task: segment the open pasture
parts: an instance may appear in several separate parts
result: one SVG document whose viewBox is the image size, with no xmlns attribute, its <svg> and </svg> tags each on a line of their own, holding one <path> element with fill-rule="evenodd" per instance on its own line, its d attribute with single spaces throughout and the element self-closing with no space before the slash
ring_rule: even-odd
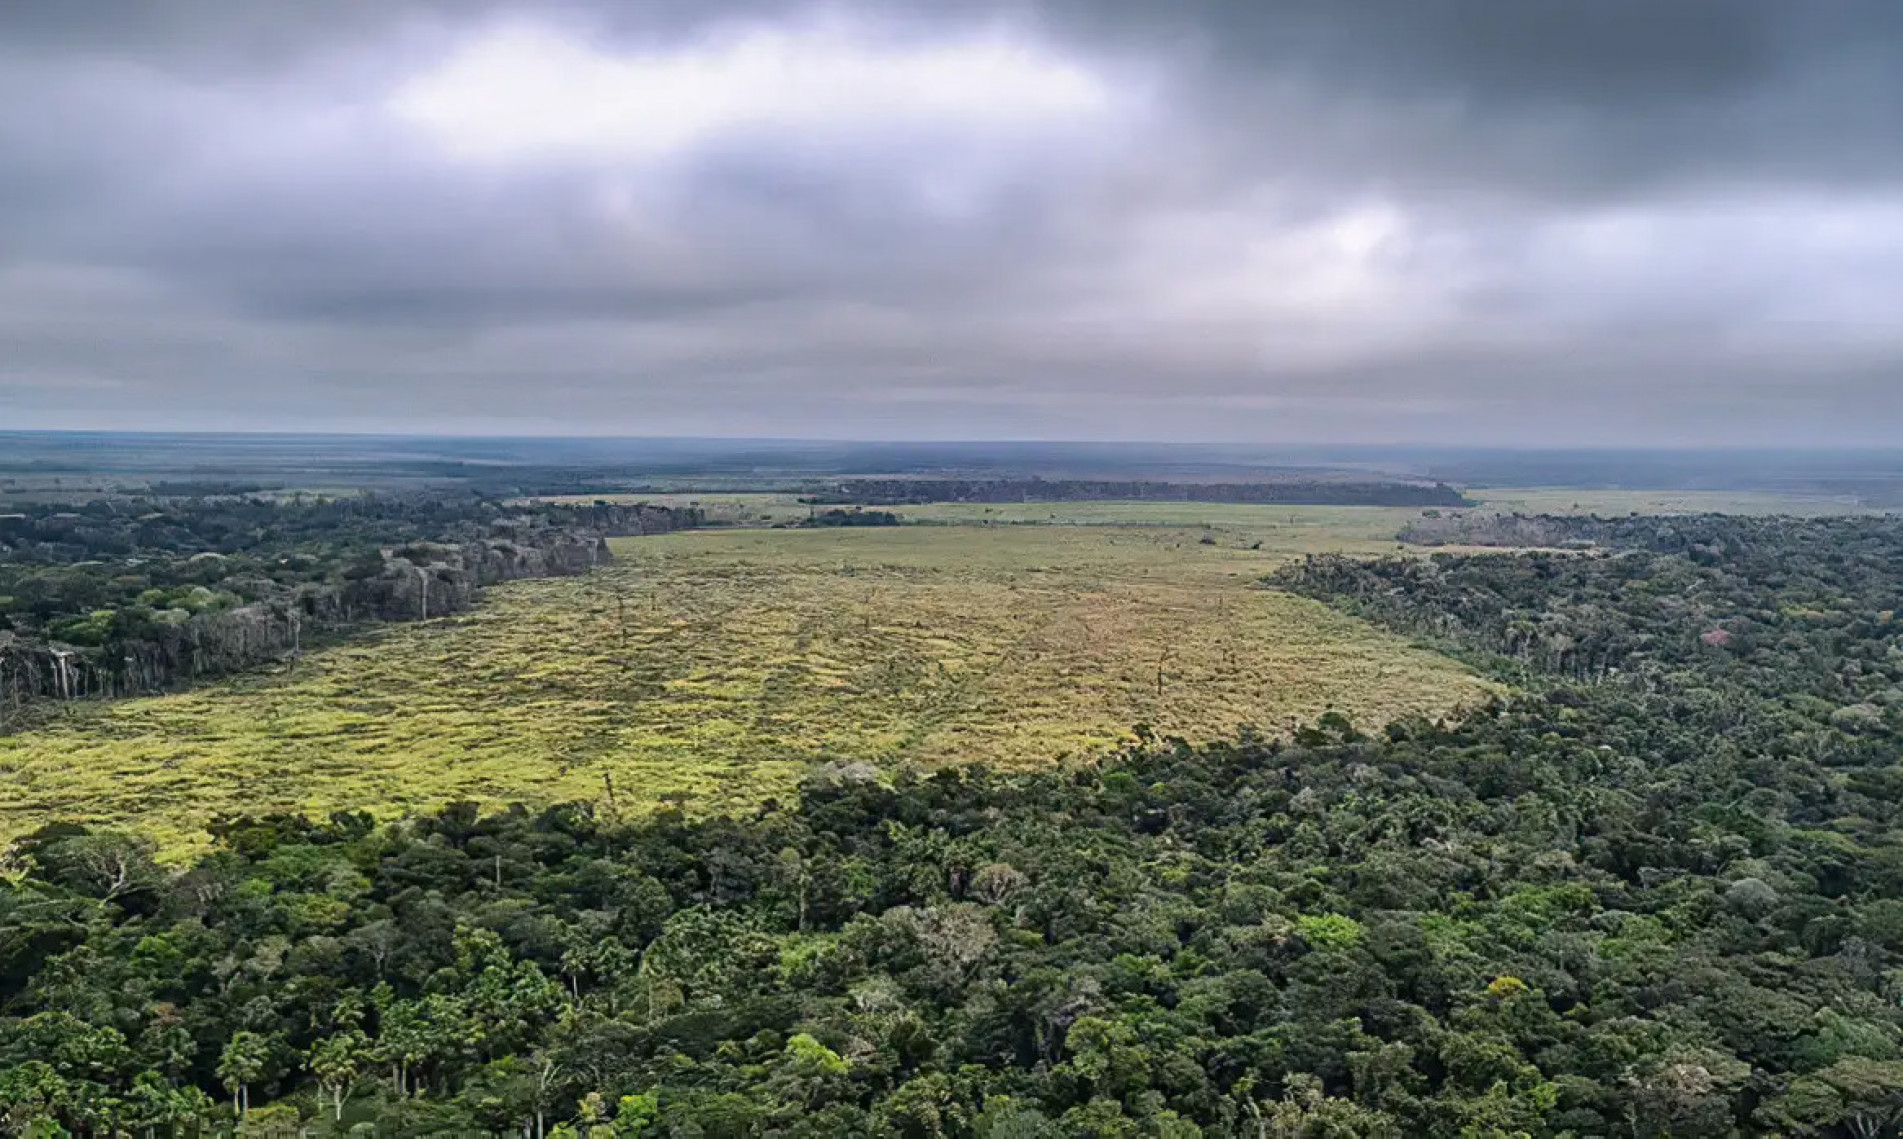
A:
<svg viewBox="0 0 1903 1139">
<path fill-rule="evenodd" d="M 701 810 L 743 809 L 789 791 L 812 762 L 1039 764 L 1086 755 L 1127 742 L 1133 724 L 1199 739 L 1253 725 L 1270 732 L 1336 707 L 1368 725 L 1408 712 L 1441 713 L 1480 696 L 1486 687 L 1458 665 L 1323 607 L 1254 584 L 1277 560 L 1324 542 L 1325 525 L 1289 528 L 1284 507 L 1252 527 L 954 525 L 856 529 L 699 531 L 617 542 L 618 564 L 587 577 L 518 582 L 497 588 L 476 612 L 442 621 L 386 627 L 360 641 L 310 655 L 291 673 L 249 676 L 177 695 L 70 706 L 42 727 L 0 740 L 0 840 L 55 817 L 130 825 L 156 834 L 175 852 L 197 845 L 203 823 L 227 811 L 369 809 L 391 816 L 453 799 L 543 802 L 581 799 L 624 813 L 672 799 Z M 1373 521 L 1333 532 L 1338 547 L 1392 548 Z"/>
<path fill-rule="evenodd" d="M 1807 517 L 1871 513 L 1871 509 L 1853 497 L 1793 492 L 1736 490 L 1728 491 L 1679 490 L 1596 490 L 1512 487 L 1508 488 L 1471 488 L 1465 492 L 1486 510 L 1532 514 L 1595 514 L 1599 515 L 1717 513 L 1745 515 L 1788 515 Z"/>
<path fill-rule="evenodd" d="M 1411 507 L 1282 506 L 1259 504 L 1148 501 L 1070 501 L 1010 503 L 942 503 L 887 507 L 910 522 L 983 526 L 1030 525 L 1206 528 L 1263 539 L 1264 549 L 1288 553 L 1349 549 L 1376 553 L 1392 549 L 1392 536 L 1421 511 Z M 1715 513 L 1755 515 L 1783 514 L 1804 517 L 1868 513 L 1873 510 L 1852 497 L 1795 492 L 1476 487 L 1464 491 L 1480 511 L 1597 515 Z M 812 510 L 791 493 L 730 493 L 635 493 L 599 496 L 553 496 L 545 501 L 591 502 L 599 498 L 613 502 L 702 507 L 717 525 L 766 526 L 798 521 Z"/>
<path fill-rule="evenodd" d="M 1284 555 L 1348 549 L 1379 552 L 1393 549 L 1395 534 L 1421 511 L 1412 507 L 1325 506 L 1161 501 L 1064 501 L 1009 503 L 940 503 L 874 507 L 898 514 L 908 522 L 958 526 L 1088 526 L 1149 527 L 1221 532 L 1235 539 L 1261 540 L 1267 553 Z M 739 493 L 658 492 L 597 495 L 540 496 L 533 501 L 578 504 L 597 502 L 703 508 L 712 524 L 733 526 L 766 526 L 803 520 L 816 508 L 800 502 L 797 494 L 763 492 Z"/>
</svg>

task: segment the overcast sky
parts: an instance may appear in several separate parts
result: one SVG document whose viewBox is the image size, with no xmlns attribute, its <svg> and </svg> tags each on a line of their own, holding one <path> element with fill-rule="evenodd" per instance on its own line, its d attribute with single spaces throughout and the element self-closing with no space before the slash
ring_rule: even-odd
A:
<svg viewBox="0 0 1903 1139">
<path fill-rule="evenodd" d="M 1903 0 L 1026 0 L 798 5 L 730 0 L 86 0 L 0 2 L 0 427 L 1357 442 L 1824 444 L 1903 441 Z"/>
</svg>

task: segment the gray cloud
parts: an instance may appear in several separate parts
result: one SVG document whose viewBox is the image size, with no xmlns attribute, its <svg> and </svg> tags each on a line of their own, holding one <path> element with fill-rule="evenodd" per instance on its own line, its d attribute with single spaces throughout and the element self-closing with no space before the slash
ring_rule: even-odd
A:
<svg viewBox="0 0 1903 1139">
<path fill-rule="evenodd" d="M 1903 7 L 1881 0 L 1801 5 L 1762 0 L 1441 0 L 1140 3 L 1136 0 L 1001 0 L 990 4 L 528 3 L 418 0 L 291 5 L 15 2 L 0 14 L 0 413 L 7 426 L 355 428 L 734 434 L 1600 442 L 1888 442 L 1903 421 Z"/>
</svg>

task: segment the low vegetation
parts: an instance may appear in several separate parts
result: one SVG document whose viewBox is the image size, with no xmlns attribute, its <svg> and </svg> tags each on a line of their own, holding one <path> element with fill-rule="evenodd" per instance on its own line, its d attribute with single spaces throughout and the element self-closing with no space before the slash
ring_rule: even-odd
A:
<svg viewBox="0 0 1903 1139">
<path fill-rule="evenodd" d="M 516 582 L 495 588 L 483 607 L 450 619 L 388 627 L 366 639 L 311 655 L 288 672 L 249 676 L 187 693 L 70 708 L 38 729 L 0 738 L 0 836 L 18 835 L 52 818 L 125 825 L 158 835 L 174 854 L 203 843 L 212 818 L 245 810 L 369 809 L 392 816 L 455 800 L 590 801 L 607 811 L 636 812 L 673 800 L 703 811 L 744 808 L 790 793 L 809 764 L 838 761 L 935 766 L 976 760 L 1014 769 L 1101 754 L 1129 741 L 1136 725 L 1201 741 L 1251 725 L 1269 734 L 1338 708 L 1369 724 L 1408 714 L 1439 714 L 1484 696 L 1487 687 L 1460 666 L 1312 601 L 1260 588 L 1255 579 L 1287 555 L 1257 547 L 1270 530 L 927 526 L 690 532 L 614 542 L 616 562 L 585 577 Z"/>
<path fill-rule="evenodd" d="M 591 805 L 482 813 L 467 805 L 383 826 L 364 816 L 264 819 L 222 826 L 218 847 L 175 874 L 127 835 L 46 827 L 13 846 L 22 878 L 0 889 L 0 1104 L 30 1134 L 190 1129 L 246 1117 L 250 1132 L 302 1125 L 330 1133 L 994 1138 L 1896 1136 L 1903 1121 L 1903 635 L 1894 619 L 1903 533 L 1890 521 L 1698 520 L 1595 532 L 1616 553 L 1495 553 L 1368 561 L 1321 558 L 1284 567 L 1278 583 L 1461 652 L 1516 688 L 1455 721 L 1403 718 L 1378 731 L 1326 713 L 1282 741 L 1247 734 L 1201 746 L 1157 740 L 1064 768 L 874 773 L 846 764 L 813 770 L 783 805 L 729 818 L 670 811 L 618 819 Z M 1160 532 L 999 528 L 1053 542 L 1013 556 L 1022 591 L 1063 580 L 1136 588 L 1165 562 L 1208 584 L 1253 555 L 1221 544 L 1171 550 Z M 642 564 L 672 560 L 705 597 L 733 578 L 765 576 L 791 594 L 816 562 L 787 541 L 839 542 L 846 533 L 786 532 L 654 539 Z M 894 545 L 911 532 L 962 541 L 973 581 L 1004 548 L 965 528 L 854 531 L 827 578 L 898 590 L 931 550 Z M 812 641 L 855 646 L 851 606 L 840 625 Z M 581 612 L 612 634 L 612 597 Z M 1093 578 L 1066 560 L 1094 548 Z"/>
<path fill-rule="evenodd" d="M 1468 496 L 1478 501 L 1483 511 L 1532 514 L 1681 515 L 1706 513 L 1747 516 L 1786 515 L 1800 517 L 1832 517 L 1880 512 L 1855 494 L 1796 490 L 1655 490 L 1583 489 L 1572 487 L 1497 487 L 1468 490 Z M 1874 486 L 1879 497 L 1889 494 L 1888 487 Z"/>
<path fill-rule="evenodd" d="M 807 490 L 806 501 L 824 504 L 899 505 L 943 502 L 992 503 L 1111 501 L 1143 501 L 1425 507 L 1470 505 L 1457 489 L 1442 483 L 1288 476 L 1280 479 L 1245 483 L 1176 481 L 983 478 L 858 478 L 837 480 Z"/>
</svg>

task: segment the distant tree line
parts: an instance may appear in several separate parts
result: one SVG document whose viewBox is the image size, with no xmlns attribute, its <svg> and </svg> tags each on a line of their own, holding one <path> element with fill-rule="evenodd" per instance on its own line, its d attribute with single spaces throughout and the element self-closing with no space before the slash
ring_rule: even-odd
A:
<svg viewBox="0 0 1903 1139">
<path fill-rule="evenodd" d="M 1325 598 L 1403 632 L 1429 637 L 1458 652 L 1485 654 L 1518 678 L 1539 672 L 1643 686 L 1682 682 L 1681 671 L 1718 665 L 1730 685 L 1750 683 L 1749 701 L 1776 699 L 1803 691 L 1845 704 L 1903 703 L 1903 624 L 1893 620 L 1903 603 L 1903 518 L 1890 515 L 1812 520 L 1694 515 L 1608 519 L 1559 516 L 1507 516 L 1460 528 L 1450 540 L 1472 545 L 1518 543 L 1575 548 L 1571 551 L 1363 560 L 1321 555 L 1287 567 L 1272 580 L 1284 588 Z"/>
<path fill-rule="evenodd" d="M 901 525 L 903 520 L 896 512 L 855 508 L 851 509 L 831 509 L 814 512 L 795 525 L 806 528 L 866 527 L 887 527 Z"/>
<path fill-rule="evenodd" d="M 1872 514 L 1808 519 L 1789 516 L 1743 516 L 1712 513 L 1671 515 L 1635 514 L 1614 516 L 1470 512 L 1451 514 L 1429 512 L 1409 522 L 1398 535 L 1403 542 L 1427 546 L 1463 545 L 1520 548 L 1547 547 L 1635 551 L 1683 555 L 1703 564 L 1749 558 L 1775 557 L 1805 564 L 1821 559 L 1837 567 L 1845 553 L 1834 548 L 1847 541 L 1868 559 L 1887 557 L 1887 544 L 1903 539 L 1903 514 Z"/>
<path fill-rule="evenodd" d="M 1309 505 L 1368 505 L 1418 507 L 1459 507 L 1472 505 L 1457 489 L 1442 483 L 1429 484 L 1393 481 L 1334 481 L 1309 479 L 1251 483 L 1211 483 L 1022 479 L 870 478 L 843 480 L 813 489 L 800 500 L 817 504 L 905 505 L 944 502 L 1004 503 L 1055 501 L 1151 501 Z"/>
<path fill-rule="evenodd" d="M 178 499 L 109 498 L 74 509 L 42 505 L 0 516 L 0 724 L 34 701 L 147 692 L 250 667 L 302 649 L 308 639 L 366 623 L 442 616 L 467 608 L 483 586 L 516 578 L 580 572 L 608 558 L 607 536 L 660 532 L 700 523 L 698 510 L 644 506 L 507 506 L 485 500 L 368 496 L 279 500 L 246 496 Z"/>
<path fill-rule="evenodd" d="M 664 812 L 632 821 L 584 805 L 482 812 L 470 804 L 384 824 L 362 815 L 221 821 L 213 850 L 183 868 L 160 867 L 137 836 L 53 824 L 14 845 L 15 878 L 0 884 L 0 1113 L 21 1134 L 172 1132 L 245 1122 L 249 1134 L 302 1125 L 325 1134 L 574 1136 L 1126 1137 L 1896 1136 L 1903 1128 L 1903 634 L 1895 617 L 1903 537 L 1890 521 L 1673 520 L 1633 552 L 1310 561 L 1277 582 L 1457 650 L 1517 687 L 1454 721 L 1401 720 L 1369 735 L 1334 713 L 1279 740 L 1251 732 L 1203 747 L 1153 736 L 1098 762 L 1023 773 L 817 768 L 795 802 L 733 819 Z"/>
</svg>

